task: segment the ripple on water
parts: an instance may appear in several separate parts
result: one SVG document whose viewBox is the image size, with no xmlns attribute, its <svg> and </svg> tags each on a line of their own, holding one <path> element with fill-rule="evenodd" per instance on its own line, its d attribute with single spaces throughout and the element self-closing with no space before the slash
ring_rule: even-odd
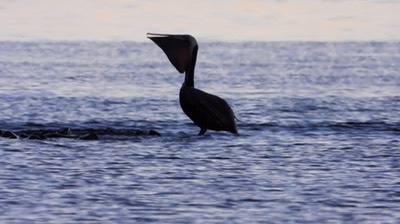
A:
<svg viewBox="0 0 400 224">
<path fill-rule="evenodd" d="M 279 223 L 382 222 L 395 223 L 400 221 L 399 162 L 400 99 L 398 95 L 399 43 L 204 43 L 198 59 L 196 86 L 226 99 L 232 106 L 238 118 L 239 135 L 210 131 L 204 136 L 197 136 L 198 130 L 182 112 L 179 105 L 178 92 L 183 79 L 153 45 L 138 43 L 93 43 L 89 42 L 55 43 L 25 43 L 1 42 L 0 83 L 1 112 L 0 165 L 0 223 L 71 223 L 142 222 L 187 223 L 195 222 L 248 223 L 266 222 Z M 72 138 L 27 139 L 29 135 L 39 131 L 51 130 Z M 89 133 L 95 132 L 99 138 L 95 141 L 85 141 L 77 137 Z M 151 129 L 162 136 L 135 135 L 137 130 L 148 134 Z M 4 137 L 4 131 L 14 132 L 18 138 L 12 139 Z"/>
</svg>

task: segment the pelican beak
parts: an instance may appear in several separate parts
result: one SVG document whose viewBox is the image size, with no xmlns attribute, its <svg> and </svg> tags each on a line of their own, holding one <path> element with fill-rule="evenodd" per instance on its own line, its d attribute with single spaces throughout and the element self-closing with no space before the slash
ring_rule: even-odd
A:
<svg viewBox="0 0 400 224">
<path fill-rule="evenodd" d="M 179 73 L 184 73 L 186 69 L 189 62 L 190 57 L 190 53 L 189 42 L 185 39 L 185 35 L 158 34 L 154 33 L 147 33 L 146 37 L 150 39 L 162 49 L 170 61 L 173 66 L 177 69 Z"/>
<path fill-rule="evenodd" d="M 168 37 L 172 35 L 166 34 L 162 34 L 152 33 L 148 33 L 146 34 L 147 38 L 151 38 L 150 39 L 154 37 Z"/>
<path fill-rule="evenodd" d="M 147 38 L 152 39 L 152 40 L 156 38 L 171 38 L 180 40 L 184 40 L 183 36 L 184 36 L 186 35 L 170 34 L 164 34 L 152 33 L 148 33 L 146 34 Z"/>
</svg>

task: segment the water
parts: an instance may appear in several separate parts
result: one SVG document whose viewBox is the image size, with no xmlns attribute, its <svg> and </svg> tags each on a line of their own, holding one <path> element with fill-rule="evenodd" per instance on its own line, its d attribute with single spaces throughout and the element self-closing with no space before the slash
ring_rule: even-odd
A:
<svg viewBox="0 0 400 224">
<path fill-rule="evenodd" d="M 400 42 L 356 42 L 328 43 L 318 42 L 200 43 L 195 81 L 196 87 L 225 98 L 232 106 L 238 118 L 239 137 L 229 133 L 208 131 L 205 136 L 196 136 L 199 130 L 181 111 L 177 97 L 184 76 L 177 73 L 159 48 L 152 43 L 118 42 L 0 42 L 0 129 L 12 131 L 68 128 L 79 130 L 155 130 L 162 136 L 102 136 L 96 141 L 62 138 L 38 140 L 0 138 L 0 223 L 132 223 L 139 222 L 174 223 L 296 223 L 380 222 L 400 223 Z"/>
</svg>

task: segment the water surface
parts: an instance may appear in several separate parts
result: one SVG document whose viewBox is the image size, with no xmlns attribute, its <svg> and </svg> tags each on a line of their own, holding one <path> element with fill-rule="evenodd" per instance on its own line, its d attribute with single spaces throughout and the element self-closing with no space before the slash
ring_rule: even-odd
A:
<svg viewBox="0 0 400 224">
<path fill-rule="evenodd" d="M 144 222 L 173 223 L 273 223 L 400 222 L 400 93 L 400 44 L 396 42 L 345 42 L 341 43 L 307 42 L 200 43 L 195 85 L 199 88 L 225 98 L 233 108 L 238 118 L 239 137 L 229 133 L 208 131 L 205 136 L 196 136 L 199 130 L 181 111 L 177 97 L 184 76 L 176 72 L 160 49 L 152 43 L 120 42 L 0 42 L 0 129 L 10 131 L 51 129 L 136 130 L 155 130 L 162 136 L 102 136 L 96 141 L 62 138 L 38 140 L 0 138 L 0 221 L 7 223 L 88 223 L 111 222 L 121 223 Z"/>
</svg>

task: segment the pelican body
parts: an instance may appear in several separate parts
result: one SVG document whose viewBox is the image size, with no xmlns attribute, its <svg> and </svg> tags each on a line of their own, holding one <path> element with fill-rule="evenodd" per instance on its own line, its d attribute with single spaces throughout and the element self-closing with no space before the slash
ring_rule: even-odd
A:
<svg viewBox="0 0 400 224">
<path fill-rule="evenodd" d="M 180 90 L 179 98 L 181 107 L 184 112 L 200 129 L 199 135 L 205 134 L 208 129 L 219 131 L 228 131 L 238 135 L 235 119 L 235 116 L 232 110 L 226 101 L 218 96 L 207 93 L 194 87 L 194 72 L 197 58 L 198 46 L 196 39 L 190 35 L 182 35 L 160 34 L 148 33 L 146 36 L 159 46 L 164 52 L 173 66 L 177 69 L 179 73 L 185 73 L 185 79 Z"/>
</svg>

